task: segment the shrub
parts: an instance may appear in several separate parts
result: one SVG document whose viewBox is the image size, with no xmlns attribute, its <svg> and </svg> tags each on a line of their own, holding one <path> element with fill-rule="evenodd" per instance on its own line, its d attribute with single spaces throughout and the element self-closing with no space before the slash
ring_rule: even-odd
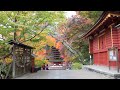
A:
<svg viewBox="0 0 120 90">
<path fill-rule="evenodd" d="M 44 64 L 42 60 L 35 60 L 35 66 L 40 67 L 42 67 L 43 63 Z"/>
<path fill-rule="evenodd" d="M 2 63 L 2 60 L 0 60 L 0 63 Z"/>
<path fill-rule="evenodd" d="M 45 64 L 48 64 L 48 60 L 43 59 L 43 60 L 38 59 L 40 58 L 36 58 L 35 61 L 35 66 L 40 67 L 41 67 Z"/>
<path fill-rule="evenodd" d="M 6 64 L 8 64 L 12 63 L 13 60 L 10 58 L 6 58 L 5 60 Z"/>
<path fill-rule="evenodd" d="M 76 62 L 72 64 L 72 69 L 76 70 L 81 69 L 82 69 L 82 65 L 83 64 L 79 63 Z"/>
</svg>

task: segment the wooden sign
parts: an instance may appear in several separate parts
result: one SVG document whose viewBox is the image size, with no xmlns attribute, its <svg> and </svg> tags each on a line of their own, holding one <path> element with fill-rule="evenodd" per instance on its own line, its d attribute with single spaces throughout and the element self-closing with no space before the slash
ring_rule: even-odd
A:
<svg viewBox="0 0 120 90">
<path fill-rule="evenodd" d="M 108 49 L 108 56 L 110 61 L 117 61 L 118 53 L 118 49 L 116 48 L 112 48 Z"/>
</svg>

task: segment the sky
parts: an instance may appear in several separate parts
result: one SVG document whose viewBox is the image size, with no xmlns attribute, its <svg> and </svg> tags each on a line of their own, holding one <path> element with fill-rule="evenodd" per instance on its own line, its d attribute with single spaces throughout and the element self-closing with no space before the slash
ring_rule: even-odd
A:
<svg viewBox="0 0 120 90">
<path fill-rule="evenodd" d="M 1 37 L 2 39 L 2 35 L 0 33 L 0 40 L 2 40 Z"/>
<path fill-rule="evenodd" d="M 66 14 L 65 14 L 67 18 L 69 18 L 73 15 L 76 15 L 76 12 L 74 11 L 65 11 Z"/>
</svg>

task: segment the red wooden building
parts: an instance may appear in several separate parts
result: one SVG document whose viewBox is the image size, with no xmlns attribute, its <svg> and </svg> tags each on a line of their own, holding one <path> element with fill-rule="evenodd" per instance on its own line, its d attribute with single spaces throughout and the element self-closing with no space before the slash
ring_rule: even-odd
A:
<svg viewBox="0 0 120 90">
<path fill-rule="evenodd" d="M 120 11 L 104 11 L 98 20 L 92 28 L 86 33 L 82 36 L 82 39 L 86 39 L 89 40 L 89 52 L 93 57 L 93 64 L 98 65 L 107 66 L 116 67 L 116 65 L 119 69 L 120 59 Z"/>
</svg>

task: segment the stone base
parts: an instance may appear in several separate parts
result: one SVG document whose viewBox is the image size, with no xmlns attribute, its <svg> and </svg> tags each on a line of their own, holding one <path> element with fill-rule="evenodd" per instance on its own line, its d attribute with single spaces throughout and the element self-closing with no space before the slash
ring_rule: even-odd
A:
<svg viewBox="0 0 120 90">
<path fill-rule="evenodd" d="M 67 68 L 64 66 L 51 66 L 50 65 L 49 70 L 65 70 Z"/>
</svg>

